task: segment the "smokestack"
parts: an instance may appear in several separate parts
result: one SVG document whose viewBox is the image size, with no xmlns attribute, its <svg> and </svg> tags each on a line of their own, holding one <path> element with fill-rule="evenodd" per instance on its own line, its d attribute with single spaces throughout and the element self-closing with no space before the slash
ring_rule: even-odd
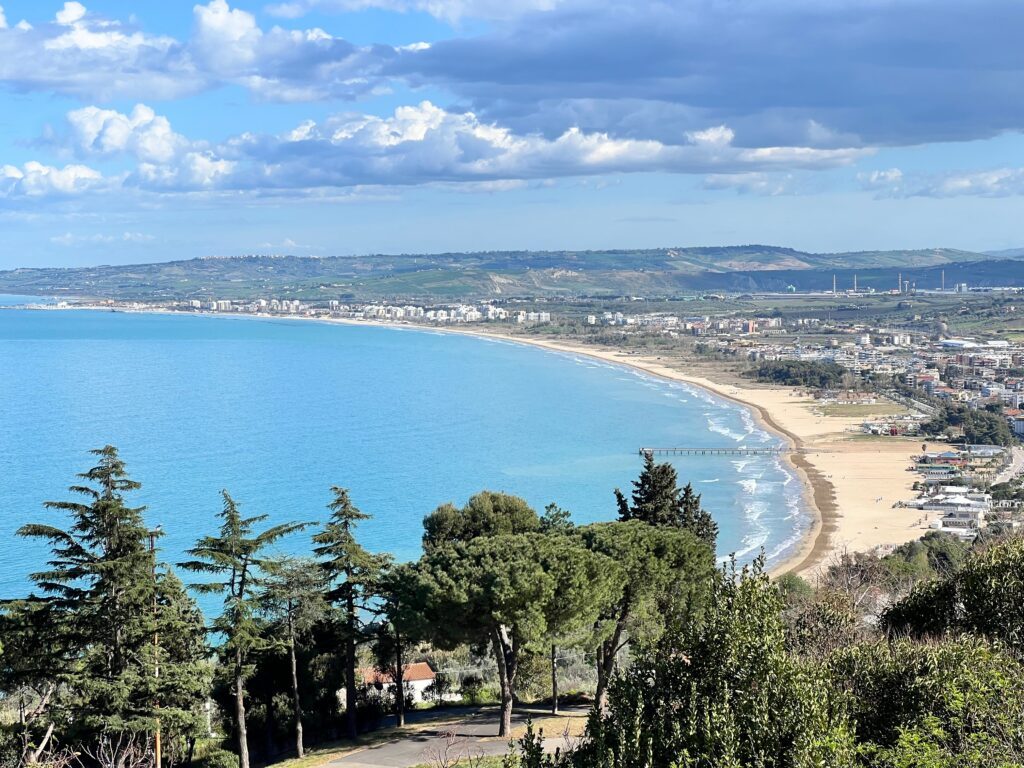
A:
<svg viewBox="0 0 1024 768">
<path fill-rule="evenodd" d="M 834 273 L 833 278 L 833 289 L 832 291 L 833 295 L 837 295 L 837 287 L 836 276 Z"/>
<path fill-rule="evenodd" d="M 902 293 L 903 292 L 903 288 L 902 273 L 898 273 L 898 292 Z"/>
<path fill-rule="evenodd" d="M 853 277 L 853 290 L 855 294 L 858 291 L 857 280 L 857 274 L 855 273 Z"/>
<path fill-rule="evenodd" d="M 945 288 L 944 270 L 945 269 L 941 270 L 941 288 L 940 290 L 944 292 Z"/>
</svg>

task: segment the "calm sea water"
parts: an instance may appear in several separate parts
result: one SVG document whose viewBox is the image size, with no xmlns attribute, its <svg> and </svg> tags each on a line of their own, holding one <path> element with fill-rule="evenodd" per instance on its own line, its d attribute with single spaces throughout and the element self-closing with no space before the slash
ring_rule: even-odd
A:
<svg viewBox="0 0 1024 768">
<path fill-rule="evenodd" d="M 29 521 L 64 524 L 61 514 L 43 509 L 43 500 L 64 499 L 76 473 L 92 466 L 87 450 L 108 443 L 118 446 L 133 476 L 144 484 L 135 499 L 148 507 L 147 522 L 165 528 L 163 559 L 174 563 L 198 536 L 215 531 L 220 489 L 227 488 L 249 514 L 266 513 L 273 522 L 325 519 L 330 484 L 348 487 L 357 506 L 374 517 L 362 525 L 358 536 L 368 548 L 411 560 L 419 555 L 422 517 L 443 501 L 462 502 L 482 488 L 518 493 L 539 509 L 553 501 L 570 510 L 578 523 L 614 519 L 613 487 L 627 490 L 640 469 L 639 446 L 769 444 L 778 439 L 758 429 L 747 410 L 697 390 L 583 358 L 508 343 L 432 332 L 246 318 L 0 309 L 0 597 L 17 596 L 27 588 L 26 575 L 43 564 L 44 547 L 15 537 L 17 526 Z M 721 526 L 720 554 L 750 559 L 763 547 L 771 559 L 786 555 L 808 523 L 797 479 L 774 457 L 694 457 L 675 460 L 682 479 L 692 481 Z M 290 552 L 308 551 L 308 535 L 302 534 L 281 545 Z"/>
</svg>

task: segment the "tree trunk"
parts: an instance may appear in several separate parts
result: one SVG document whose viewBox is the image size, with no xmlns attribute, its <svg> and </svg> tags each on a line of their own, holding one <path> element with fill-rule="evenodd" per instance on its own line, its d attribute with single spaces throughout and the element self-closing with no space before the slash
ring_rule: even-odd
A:
<svg viewBox="0 0 1024 768">
<path fill-rule="evenodd" d="M 347 737 L 353 740 L 357 738 L 358 734 L 356 704 L 357 697 L 356 672 L 356 616 L 354 595 L 349 591 L 346 600 L 346 720 Z"/>
<path fill-rule="evenodd" d="M 288 621 L 289 645 L 291 670 L 295 736 L 297 757 L 301 759 L 304 755 L 304 748 L 302 718 L 301 702 L 299 690 L 299 683 L 297 669 L 296 646 L 293 619 L 291 613 L 291 608 L 289 604 Z"/>
<path fill-rule="evenodd" d="M 396 712 L 397 726 L 400 728 L 405 726 L 405 705 L 404 682 L 404 663 L 402 649 L 402 639 L 397 627 L 395 630 L 395 655 L 396 673 L 395 677 L 396 691 Z"/>
<path fill-rule="evenodd" d="M 235 658 L 235 688 L 236 724 L 238 735 L 239 757 L 239 768 L 249 768 L 250 764 L 247 739 L 246 720 L 244 697 L 245 693 L 244 688 L 242 656 L 240 649 L 236 649 Z"/>
<path fill-rule="evenodd" d="M 559 710 L 558 707 L 558 684 L 556 664 L 556 656 L 557 648 L 555 644 L 551 645 L 551 674 L 552 698 L 551 711 L 553 715 L 557 715 Z"/>
<path fill-rule="evenodd" d="M 501 717 L 498 736 L 505 737 L 511 734 L 511 721 L 514 698 L 514 691 L 518 661 L 518 651 L 514 637 L 510 635 L 507 627 L 499 626 L 494 630 L 493 641 L 493 647 L 497 660 L 501 697 Z"/>
<path fill-rule="evenodd" d="M 628 603 L 624 601 L 621 607 L 614 631 L 610 638 L 602 642 L 598 649 L 597 660 L 598 660 L 597 669 L 598 677 L 595 697 L 597 709 L 602 712 L 607 711 L 607 690 L 616 666 L 617 654 L 620 648 L 621 641 L 629 615 L 629 608 Z"/>
</svg>

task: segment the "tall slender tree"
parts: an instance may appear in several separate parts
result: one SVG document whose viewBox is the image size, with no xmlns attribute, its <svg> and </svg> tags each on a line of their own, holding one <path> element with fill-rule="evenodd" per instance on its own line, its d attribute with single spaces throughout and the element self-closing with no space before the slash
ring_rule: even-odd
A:
<svg viewBox="0 0 1024 768">
<path fill-rule="evenodd" d="M 224 598 L 222 613 L 213 620 L 211 629 L 225 638 L 220 652 L 230 665 L 235 701 L 235 722 L 237 730 L 240 768 L 249 768 L 249 755 L 246 730 L 245 681 L 252 671 L 252 656 L 270 645 L 263 632 L 258 614 L 260 595 L 266 579 L 265 568 L 269 560 L 267 549 L 282 538 L 303 528 L 306 524 L 294 522 L 276 525 L 257 533 L 253 528 L 267 519 L 267 514 L 244 518 L 228 491 L 223 491 L 223 508 L 219 516 L 222 521 L 218 536 L 203 536 L 188 553 L 195 559 L 179 564 L 185 570 L 217 577 L 217 581 L 195 584 L 191 587 L 203 594 L 222 594 Z"/>
<path fill-rule="evenodd" d="M 316 545 L 314 552 L 319 560 L 328 584 L 327 598 L 341 608 L 345 653 L 345 718 L 347 735 L 354 739 L 358 734 L 356 706 L 357 700 L 356 658 L 359 645 L 368 639 L 366 616 L 371 612 L 371 604 L 380 570 L 387 563 L 387 558 L 371 554 L 357 542 L 354 531 L 359 522 L 370 518 L 354 506 L 345 487 L 332 486 L 333 498 L 328 507 L 331 512 L 329 519 L 320 532 L 312 537 Z"/>
<path fill-rule="evenodd" d="M 300 692 L 297 652 L 317 622 L 325 616 L 328 607 L 324 595 L 324 580 L 323 573 L 312 560 L 292 557 L 282 557 L 266 563 L 268 576 L 261 601 L 263 611 L 272 623 L 271 631 L 282 639 L 287 648 L 290 667 L 291 689 L 297 757 L 302 758 L 305 752 L 304 747 L 302 715 L 302 699 Z"/>
</svg>

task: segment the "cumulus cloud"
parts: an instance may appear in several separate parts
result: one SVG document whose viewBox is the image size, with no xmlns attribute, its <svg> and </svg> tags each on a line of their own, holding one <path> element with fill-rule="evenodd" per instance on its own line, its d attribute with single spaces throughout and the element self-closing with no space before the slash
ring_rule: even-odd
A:
<svg viewBox="0 0 1024 768">
<path fill-rule="evenodd" d="M 733 132 L 726 126 L 712 126 L 680 136 L 677 143 L 616 138 L 604 133 L 587 133 L 575 127 L 552 139 L 537 134 L 520 134 L 470 113 L 450 112 L 428 101 L 401 107 L 386 117 L 347 112 L 321 122 L 307 121 L 279 135 L 245 133 L 216 145 L 191 140 L 175 132 L 168 121 L 146 105 L 137 105 L 130 114 L 90 107 L 70 112 L 68 141 L 84 156 L 105 157 L 121 154 L 135 158 L 139 163 L 125 178 L 123 184 L 149 190 L 190 191 L 225 189 L 261 191 L 348 188 L 360 186 L 461 185 L 480 191 L 508 189 L 534 179 L 641 172 L 734 174 L 793 169 L 817 169 L 848 165 L 867 152 L 857 148 L 819 149 L 804 147 L 743 148 L 733 145 Z"/>
<path fill-rule="evenodd" d="M 152 34 L 91 13 L 79 2 L 66 2 L 53 21 L 35 28 L 23 23 L 11 30 L 0 24 L 0 81 L 17 90 L 45 90 L 91 100 L 107 100 L 120 97 L 177 98 L 228 83 L 237 83 L 268 100 L 292 101 L 358 97 L 382 87 L 382 78 L 377 74 L 382 64 L 400 52 L 389 46 L 358 47 L 318 29 L 287 30 L 277 26 L 264 32 L 251 13 L 229 6 L 226 0 L 213 0 L 193 8 L 193 33 L 188 41 Z"/>
<path fill-rule="evenodd" d="M 4 11 L 3 7 L 0 5 L 0 30 L 7 29 L 8 25 Z"/>
<path fill-rule="evenodd" d="M 22 166 L 6 165 L 0 167 L 0 198 L 30 197 L 35 198 L 54 196 L 71 196 L 102 186 L 105 180 L 100 172 L 87 166 L 74 164 L 61 168 L 45 165 L 36 161 L 29 161 Z"/>
<path fill-rule="evenodd" d="M 67 118 L 71 133 L 71 141 L 76 150 L 89 155 L 110 155 L 126 152 L 131 153 L 141 161 L 167 163 L 190 145 L 189 141 L 172 130 L 166 117 L 157 115 L 153 109 L 140 103 L 129 115 L 92 106 L 70 111 Z"/>
<path fill-rule="evenodd" d="M 82 19 L 86 14 L 86 9 L 80 2 L 65 2 L 62 10 L 58 11 L 55 18 L 57 24 L 68 26 L 73 25 Z"/>
</svg>

